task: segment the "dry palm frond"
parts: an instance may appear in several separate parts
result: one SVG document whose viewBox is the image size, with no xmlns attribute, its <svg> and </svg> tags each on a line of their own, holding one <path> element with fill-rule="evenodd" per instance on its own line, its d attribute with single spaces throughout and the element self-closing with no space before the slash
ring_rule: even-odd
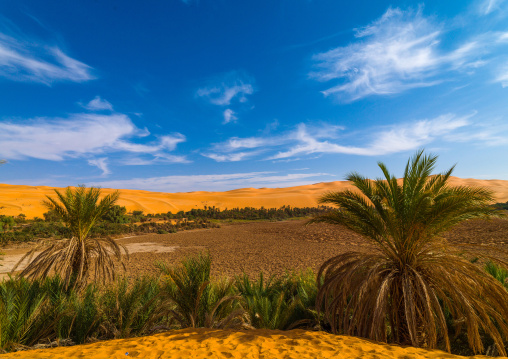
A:
<svg viewBox="0 0 508 359">
<path fill-rule="evenodd" d="M 113 259 L 121 260 L 122 251 L 127 254 L 126 248 L 109 238 L 89 238 L 90 231 L 101 217 L 113 207 L 119 196 L 118 192 L 106 196 L 98 203 L 101 189 L 92 187 L 87 190 L 84 186 L 80 186 L 75 189 L 67 188 L 64 194 L 55 189 L 58 200 L 48 196 L 44 203 L 48 209 L 53 210 L 71 230 L 72 238 L 55 241 L 44 241 L 29 252 L 19 261 L 13 271 L 27 258 L 32 262 L 20 273 L 21 276 L 31 278 L 44 278 L 53 272 L 61 275 L 66 285 L 81 286 L 85 284 L 91 274 L 93 268 L 93 279 L 104 281 L 115 278 L 115 263 Z M 35 253 L 42 250 L 33 260 Z"/>
<path fill-rule="evenodd" d="M 323 222 L 340 224 L 362 235 L 373 244 L 373 253 L 348 252 L 332 258 L 323 264 L 318 274 L 320 285 L 317 301 L 318 309 L 323 308 L 334 331 L 362 336 L 381 341 L 390 341 L 434 348 L 442 338 L 449 352 L 450 346 L 446 316 L 446 310 L 452 317 L 457 330 L 466 329 L 470 346 L 476 352 L 483 350 L 480 330 L 491 336 L 500 352 L 505 354 L 503 342 L 508 336 L 508 293 L 502 285 L 480 268 L 458 255 L 460 251 L 438 236 L 458 223 L 469 219 L 493 216 L 499 214 L 487 204 L 492 200 L 491 192 L 481 188 L 450 187 L 447 182 L 454 168 L 442 174 L 431 176 L 437 156 L 424 156 L 421 151 L 408 161 L 402 183 L 390 174 L 384 164 L 378 163 L 385 177 L 372 181 L 354 173 L 347 177 L 360 191 L 346 191 L 326 194 L 319 201 L 323 203 L 332 203 L 338 206 L 338 210 L 315 218 L 310 222 Z M 484 253 L 486 257 L 507 264 L 503 260 Z"/>
<path fill-rule="evenodd" d="M 19 260 L 18 265 L 27 259 L 31 263 L 18 275 L 32 279 L 48 277 L 51 273 L 58 273 L 67 285 L 73 284 L 78 285 L 85 284 L 91 274 L 93 280 L 106 281 L 115 279 L 115 264 L 114 259 L 121 261 L 122 252 L 127 253 L 125 247 L 116 243 L 113 239 L 107 238 L 87 238 L 81 241 L 77 238 L 43 241 Z M 43 251 L 34 258 L 36 252 L 42 250 Z M 120 264 L 125 268 L 124 263 Z M 93 275 L 91 272 L 93 267 Z"/>
</svg>

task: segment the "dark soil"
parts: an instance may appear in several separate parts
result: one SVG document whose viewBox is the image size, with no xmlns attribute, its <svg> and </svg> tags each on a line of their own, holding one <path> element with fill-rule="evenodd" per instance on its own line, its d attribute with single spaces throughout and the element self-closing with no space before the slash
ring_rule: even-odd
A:
<svg viewBox="0 0 508 359">
<path fill-rule="evenodd" d="M 340 226 L 317 224 L 306 226 L 304 220 L 279 222 L 257 222 L 225 226 L 221 228 L 186 231 L 173 234 L 152 234 L 119 240 L 119 243 L 156 243 L 166 246 L 179 247 L 172 253 L 133 253 L 127 265 L 128 276 L 159 273 L 154 264 L 157 261 L 164 261 L 170 264 L 175 264 L 185 257 L 203 251 L 208 251 L 212 258 L 212 274 L 231 276 L 245 272 L 250 276 L 257 276 L 261 270 L 267 274 L 282 274 L 289 270 L 302 270 L 311 269 L 316 272 L 322 263 L 331 257 L 347 251 L 369 251 L 370 244 L 360 236 Z M 490 245 L 508 250 L 508 220 L 480 221 L 476 220 L 460 225 L 444 236 L 454 244 L 471 244 Z"/>
</svg>

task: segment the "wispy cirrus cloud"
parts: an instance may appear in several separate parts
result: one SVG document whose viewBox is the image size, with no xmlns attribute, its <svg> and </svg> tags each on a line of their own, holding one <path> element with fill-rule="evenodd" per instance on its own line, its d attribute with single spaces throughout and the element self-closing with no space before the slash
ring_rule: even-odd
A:
<svg viewBox="0 0 508 359">
<path fill-rule="evenodd" d="M 4 33 L 0 33 L 0 76 L 14 81 L 22 81 L 43 83 L 49 85 L 55 82 L 67 81 L 74 82 L 85 82 L 96 78 L 92 73 L 91 67 L 65 54 L 59 47 L 43 43 L 36 40 L 24 37 L 16 38 Z"/>
<path fill-rule="evenodd" d="M 210 152 L 208 153 L 203 153 L 202 155 L 218 162 L 236 162 L 245 160 L 253 157 L 257 155 L 263 151 L 250 151 L 248 152 L 238 152 L 222 154 Z"/>
<path fill-rule="evenodd" d="M 234 111 L 230 109 L 226 109 L 223 113 L 224 119 L 224 123 L 228 123 L 233 121 L 233 122 L 237 120 L 238 119 L 236 116 Z"/>
<path fill-rule="evenodd" d="M 109 111 L 113 111 L 113 107 L 111 103 L 110 102 L 106 100 L 101 98 L 100 96 L 96 96 L 96 97 L 86 104 L 81 106 L 88 110 L 93 111 L 102 111 L 106 110 Z"/>
<path fill-rule="evenodd" d="M 421 9 L 404 11 L 390 8 L 382 17 L 365 27 L 356 30 L 356 41 L 349 45 L 338 47 L 328 51 L 314 55 L 315 70 L 308 76 L 322 82 L 333 82 L 338 83 L 321 92 L 326 96 L 334 96 L 346 102 L 353 101 L 373 95 L 383 95 L 396 94 L 415 88 L 433 86 L 446 80 L 446 71 L 468 69 L 482 66 L 481 55 L 482 44 L 473 38 L 458 45 L 451 49 L 444 49 L 441 45 L 444 29 L 430 17 L 424 17 Z"/>
<path fill-rule="evenodd" d="M 380 131 L 369 145 L 363 147 L 359 146 L 343 145 L 329 141 L 323 140 L 319 137 L 310 135 L 304 125 L 299 125 L 296 131 L 296 137 L 299 143 L 288 150 L 279 152 L 269 158 L 274 160 L 288 158 L 296 156 L 314 154 L 327 154 L 325 153 L 369 156 L 384 155 L 417 149 L 453 131 L 468 125 L 468 117 L 457 118 L 453 115 L 448 114 L 429 120 L 422 120 L 412 123 L 395 126 L 391 128 Z"/>
<path fill-rule="evenodd" d="M 91 113 L 77 113 L 65 118 L 38 118 L 13 122 L 6 120 L 0 121 L 0 158 L 18 160 L 31 158 L 55 161 L 76 158 L 88 158 L 107 153 L 119 153 L 141 155 L 148 155 L 154 158 L 165 158 L 174 162 L 188 162 L 185 157 L 173 155 L 169 152 L 174 150 L 178 144 L 185 141 L 185 136 L 179 133 L 160 136 L 154 141 L 139 143 L 139 139 L 149 136 L 149 131 L 138 129 L 127 115 L 115 113 L 106 115 Z M 105 174 L 109 172 L 105 159 L 93 158 L 88 163 L 100 168 Z"/>
<path fill-rule="evenodd" d="M 225 109 L 222 114 L 224 119 L 223 123 L 225 124 L 237 121 L 237 110 L 233 110 L 231 106 L 239 107 L 240 105 L 248 102 L 247 96 L 251 95 L 255 92 L 254 81 L 252 77 L 243 72 L 237 71 L 233 71 L 219 76 L 216 76 L 208 80 L 206 85 L 200 88 L 196 92 L 196 96 L 205 100 L 211 104 L 223 107 L 228 106 L 229 108 Z"/>
<path fill-rule="evenodd" d="M 111 172 L 108 166 L 108 159 L 105 157 L 101 157 L 103 158 L 92 159 L 88 160 L 88 164 L 92 166 L 96 166 L 98 168 L 102 171 L 102 176 L 106 176 L 110 174 L 111 174 Z"/>
<path fill-rule="evenodd" d="M 508 87 L 508 63 L 503 66 L 502 65 L 498 71 L 498 74 L 495 80 L 497 82 L 501 83 L 501 84 L 503 88 Z"/>
<path fill-rule="evenodd" d="M 487 15 L 501 8 L 501 4 L 505 1 L 503 0 L 484 0 L 480 5 L 479 12 L 483 15 Z"/>
<path fill-rule="evenodd" d="M 451 114 L 442 115 L 431 119 L 427 119 L 381 127 L 377 127 L 357 132 L 352 136 L 344 127 L 322 123 L 318 126 L 309 126 L 300 122 L 293 130 L 274 136 L 265 136 L 242 138 L 234 137 L 224 142 L 215 144 L 210 150 L 202 155 L 220 162 L 239 161 L 256 157 L 261 160 L 272 160 L 276 161 L 294 159 L 300 159 L 323 154 L 340 154 L 366 156 L 378 156 L 414 150 L 438 141 L 448 142 L 495 143 L 501 143 L 498 138 L 501 134 L 489 132 L 484 128 L 479 131 L 479 125 L 474 123 L 471 119 L 476 113 L 468 115 L 458 116 Z M 354 143 L 361 141 L 362 145 Z"/>
<path fill-rule="evenodd" d="M 249 172 L 244 173 L 174 176 L 155 177 L 147 178 L 137 178 L 125 180 L 120 180 L 93 182 L 88 185 L 92 185 L 110 188 L 137 189 L 155 191 L 174 192 L 201 191 L 221 191 L 249 187 L 272 187 L 304 185 L 317 180 L 322 180 L 323 177 L 329 179 L 333 175 L 326 173 L 290 173 L 282 174 L 275 172 Z"/>
<path fill-rule="evenodd" d="M 240 72 L 234 71 L 209 80 L 207 85 L 197 90 L 196 95 L 209 101 L 210 103 L 221 106 L 226 106 L 231 104 L 234 99 L 242 103 L 247 101 L 247 95 L 250 95 L 254 93 L 254 87 L 252 83 L 253 81 L 250 77 Z"/>
</svg>

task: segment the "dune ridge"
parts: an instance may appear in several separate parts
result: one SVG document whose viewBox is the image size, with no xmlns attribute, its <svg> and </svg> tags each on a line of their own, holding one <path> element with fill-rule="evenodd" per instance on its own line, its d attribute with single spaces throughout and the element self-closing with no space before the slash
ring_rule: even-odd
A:
<svg viewBox="0 0 508 359">
<path fill-rule="evenodd" d="M 176 330 L 150 336 L 126 339 L 121 339 L 76 346 L 17 352 L 1 355 L 0 358 L 62 359 L 67 358 L 93 358 L 98 359 L 135 357 L 139 358 L 178 359 L 191 358 L 195 359 L 208 358 L 266 358 L 281 359 L 296 358 L 300 359 L 315 358 L 355 359 L 362 358 L 393 359 L 457 359 L 466 357 L 449 354 L 438 350 L 427 350 L 411 347 L 403 347 L 375 342 L 360 338 L 301 330 L 280 331 L 259 329 L 244 331 L 224 330 L 199 328 Z M 468 358 L 488 358 L 482 355 Z"/>
<path fill-rule="evenodd" d="M 126 207 L 128 211 L 141 210 L 145 213 L 160 213 L 184 211 L 201 208 L 205 206 L 214 206 L 221 209 L 239 207 L 271 208 L 287 205 L 298 207 L 309 207 L 316 206 L 318 197 L 326 192 L 344 190 L 353 188 L 348 181 L 333 181 L 293 187 L 279 188 L 244 188 L 221 192 L 211 192 L 203 191 L 170 193 L 123 189 L 119 190 L 121 195 L 118 204 Z M 56 187 L 0 184 L 0 192 L 3 196 L 0 200 L 0 214 L 16 216 L 21 213 L 25 214 L 28 218 L 41 217 L 46 210 L 41 201 L 48 195 L 54 195 L 54 189 L 63 189 Z M 452 177 L 450 181 L 451 185 L 481 186 L 493 191 L 496 202 L 508 202 L 508 180 L 489 180 L 467 179 Z M 104 188 L 103 193 L 107 194 L 116 190 Z"/>
</svg>

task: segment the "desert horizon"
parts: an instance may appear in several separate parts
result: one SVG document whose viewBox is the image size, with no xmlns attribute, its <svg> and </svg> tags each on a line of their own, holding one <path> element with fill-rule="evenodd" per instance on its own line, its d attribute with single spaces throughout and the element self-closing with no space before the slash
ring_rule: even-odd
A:
<svg viewBox="0 0 508 359">
<path fill-rule="evenodd" d="M 106 195 L 117 190 L 120 192 L 119 206 L 125 206 L 128 212 L 135 211 L 142 211 L 147 214 L 187 211 L 194 209 L 201 209 L 205 206 L 210 206 L 222 209 L 239 207 L 270 208 L 278 208 L 283 206 L 302 207 L 312 207 L 317 206 L 319 196 L 329 191 L 338 191 L 355 188 L 347 181 L 333 181 L 290 187 L 268 188 L 242 188 L 225 191 L 162 192 L 157 192 L 141 190 L 102 188 L 102 193 Z M 41 202 L 48 196 L 55 196 L 54 189 L 62 190 L 66 187 L 36 186 L 22 185 L 0 184 L 2 195 L 0 202 L 0 214 L 12 216 L 16 216 L 22 213 L 28 218 L 41 217 L 47 210 Z M 455 186 L 460 185 L 484 187 L 492 191 L 495 202 L 508 202 L 508 180 L 488 180 L 468 178 L 451 177 L 450 184 Z"/>
</svg>

